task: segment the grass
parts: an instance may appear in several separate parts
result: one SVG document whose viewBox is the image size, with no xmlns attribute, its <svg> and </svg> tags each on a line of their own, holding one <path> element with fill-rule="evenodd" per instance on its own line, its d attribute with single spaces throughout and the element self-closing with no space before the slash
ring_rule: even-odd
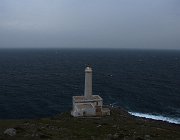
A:
<svg viewBox="0 0 180 140">
<path fill-rule="evenodd" d="M 63 113 L 59 115 L 50 118 L 46 118 L 30 120 L 0 120 L 0 140 L 37 140 L 41 139 L 58 140 L 100 140 L 109 140 L 113 139 L 122 140 L 174 140 L 180 140 L 180 125 L 172 124 L 164 122 L 147 119 L 140 118 L 132 116 L 122 109 L 113 108 L 111 111 L 111 115 L 106 117 L 98 118 L 75 118 L 70 115 L 70 113 Z M 8 128 L 14 128 L 17 130 L 17 134 L 14 136 L 9 136 L 2 133 Z"/>
</svg>

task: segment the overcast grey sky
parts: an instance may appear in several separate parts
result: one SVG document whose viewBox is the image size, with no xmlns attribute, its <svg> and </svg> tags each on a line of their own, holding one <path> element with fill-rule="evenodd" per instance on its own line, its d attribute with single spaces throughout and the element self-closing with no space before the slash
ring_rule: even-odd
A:
<svg viewBox="0 0 180 140">
<path fill-rule="evenodd" d="M 0 48 L 15 47 L 60 47 L 73 48 L 77 47 L 86 48 L 144 48 L 180 49 L 180 0 L 0 0 Z"/>
</svg>

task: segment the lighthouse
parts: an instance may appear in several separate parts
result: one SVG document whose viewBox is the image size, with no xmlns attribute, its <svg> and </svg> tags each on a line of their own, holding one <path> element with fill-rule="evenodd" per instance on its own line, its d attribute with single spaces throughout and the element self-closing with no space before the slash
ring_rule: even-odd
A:
<svg viewBox="0 0 180 140">
<path fill-rule="evenodd" d="M 92 97 L 92 68 L 90 67 L 86 67 L 85 72 L 85 84 L 84 95 L 86 99 L 91 99 Z"/>
<path fill-rule="evenodd" d="M 72 108 L 71 115 L 75 117 L 97 117 L 101 116 L 110 115 L 110 111 L 109 108 L 105 107 L 103 107 L 103 99 L 98 95 L 93 95 L 92 92 L 92 68 L 88 66 L 88 67 L 85 68 L 85 79 L 84 92 L 84 96 L 73 96 L 72 99 L 72 104 L 73 104 Z"/>
</svg>

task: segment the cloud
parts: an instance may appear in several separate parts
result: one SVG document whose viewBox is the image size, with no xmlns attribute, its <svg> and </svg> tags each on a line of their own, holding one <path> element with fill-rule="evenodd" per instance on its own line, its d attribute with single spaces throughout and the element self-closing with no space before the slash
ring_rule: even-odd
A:
<svg viewBox="0 0 180 140">
<path fill-rule="evenodd" d="M 0 47 L 24 47 L 28 46 L 39 47 L 48 47 L 52 46 L 59 47 L 117 47 L 127 47 L 131 48 L 135 47 L 150 48 L 180 48 L 179 44 L 180 44 L 179 38 L 180 34 L 180 25 L 179 6 L 180 4 L 178 0 L 159 0 L 155 1 L 147 0 L 111 0 L 113 1 L 105 0 L 77 0 L 33 0 L 29 1 L 19 0 L 0 0 Z"/>
</svg>

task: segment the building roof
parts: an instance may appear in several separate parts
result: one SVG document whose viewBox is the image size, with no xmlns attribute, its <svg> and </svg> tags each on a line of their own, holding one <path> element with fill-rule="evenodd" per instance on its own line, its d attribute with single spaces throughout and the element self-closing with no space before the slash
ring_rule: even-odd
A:
<svg viewBox="0 0 180 140">
<path fill-rule="evenodd" d="M 98 95 L 92 95 L 92 98 L 90 99 L 86 99 L 85 96 L 73 96 L 73 100 L 76 102 L 89 101 L 100 101 L 103 99 Z"/>
</svg>

